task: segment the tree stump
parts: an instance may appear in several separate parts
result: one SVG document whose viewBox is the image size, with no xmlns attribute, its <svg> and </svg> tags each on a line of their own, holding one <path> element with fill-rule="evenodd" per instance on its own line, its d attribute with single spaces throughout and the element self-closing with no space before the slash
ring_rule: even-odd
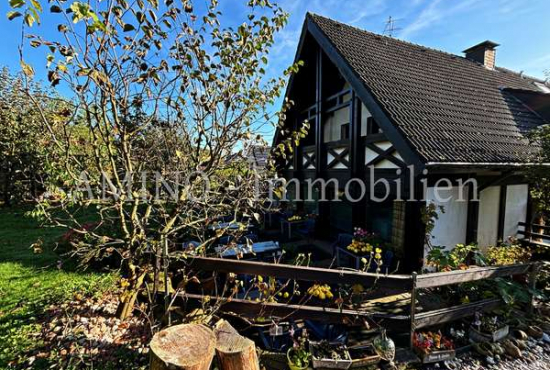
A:
<svg viewBox="0 0 550 370">
<path fill-rule="evenodd" d="M 221 320 L 217 323 L 214 331 L 216 336 L 216 352 L 218 359 L 221 370 L 260 370 L 259 363 L 254 342 L 248 338 L 241 336 L 226 320 Z"/>
<path fill-rule="evenodd" d="M 151 356 L 150 370 L 209 370 L 213 358 L 215 353 L 216 337 L 211 329 L 203 325 L 195 324 L 185 324 L 170 327 L 161 331 L 154 336 L 150 344 Z"/>
</svg>

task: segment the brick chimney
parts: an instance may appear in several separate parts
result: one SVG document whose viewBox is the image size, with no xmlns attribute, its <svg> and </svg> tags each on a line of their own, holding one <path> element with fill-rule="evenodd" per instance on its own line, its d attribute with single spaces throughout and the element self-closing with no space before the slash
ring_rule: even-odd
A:
<svg viewBox="0 0 550 370">
<path fill-rule="evenodd" d="M 488 40 L 467 49 L 463 51 L 466 58 L 477 62 L 483 64 L 486 68 L 491 69 L 495 69 L 496 52 L 495 48 L 500 45 Z"/>
</svg>

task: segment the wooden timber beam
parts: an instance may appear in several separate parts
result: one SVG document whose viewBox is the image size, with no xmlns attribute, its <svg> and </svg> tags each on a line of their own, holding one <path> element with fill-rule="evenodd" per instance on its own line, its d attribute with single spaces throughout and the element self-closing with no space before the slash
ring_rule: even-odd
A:
<svg viewBox="0 0 550 370">
<path fill-rule="evenodd" d="M 516 264 L 518 265 L 500 266 L 494 266 L 478 268 L 471 268 L 467 270 L 461 270 L 446 272 L 433 273 L 422 275 L 418 275 L 417 282 L 417 288 L 429 288 L 457 284 L 486 279 L 524 274 L 528 272 L 532 268 L 532 264 Z"/>
<path fill-rule="evenodd" d="M 405 329 L 409 323 L 409 315 L 399 315 L 362 311 L 350 309 L 327 308 L 325 307 L 269 302 L 258 302 L 242 299 L 218 297 L 211 297 L 221 303 L 222 312 L 231 312 L 253 318 L 262 317 L 271 317 L 315 320 L 326 322 L 354 324 L 362 325 L 364 320 L 368 320 L 382 322 L 385 327 L 395 329 Z M 178 293 L 178 296 L 184 299 L 202 300 L 203 296 L 199 294 Z"/>
<path fill-rule="evenodd" d="M 240 260 L 203 257 L 196 257 L 179 260 L 189 268 L 206 271 L 214 271 L 219 272 L 268 276 L 305 281 L 329 283 L 330 284 L 361 284 L 366 287 L 376 286 L 380 288 L 389 288 L 405 292 L 410 290 L 412 286 L 412 278 L 408 275 L 386 275 L 356 271 L 299 266 Z"/>
<path fill-rule="evenodd" d="M 494 298 L 492 299 L 488 299 L 477 302 L 460 305 L 416 314 L 414 328 L 419 329 L 454 321 L 466 317 L 474 315 L 476 312 L 494 309 L 503 304 L 502 298 Z"/>
</svg>

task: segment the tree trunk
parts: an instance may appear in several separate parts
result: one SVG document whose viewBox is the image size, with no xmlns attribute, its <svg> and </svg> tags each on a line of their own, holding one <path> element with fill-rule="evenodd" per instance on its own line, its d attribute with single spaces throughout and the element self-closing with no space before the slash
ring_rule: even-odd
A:
<svg viewBox="0 0 550 370">
<path fill-rule="evenodd" d="M 215 352 L 216 338 L 212 330 L 203 325 L 195 324 L 184 324 L 170 327 L 161 331 L 154 336 L 150 344 L 151 355 L 150 370 L 209 370 Z"/>
<path fill-rule="evenodd" d="M 135 270 L 133 270 L 131 276 L 133 277 L 130 281 L 130 285 L 121 295 L 119 305 L 117 309 L 117 316 L 120 320 L 124 320 L 128 318 L 133 312 L 136 301 L 137 301 L 138 295 L 143 285 L 146 274 L 145 272 L 141 272 L 137 279 L 135 276 Z"/>
<path fill-rule="evenodd" d="M 220 320 L 216 325 L 215 332 L 217 341 L 216 348 L 216 353 L 218 358 L 219 366 L 222 370 L 259 370 L 260 368 L 255 345 L 253 341 L 240 335 L 226 320 Z"/>
</svg>

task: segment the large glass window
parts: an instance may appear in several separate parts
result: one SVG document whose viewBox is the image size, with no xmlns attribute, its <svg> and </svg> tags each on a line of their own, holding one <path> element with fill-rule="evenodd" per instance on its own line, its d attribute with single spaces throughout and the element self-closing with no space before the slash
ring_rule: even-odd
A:
<svg viewBox="0 0 550 370">
<path fill-rule="evenodd" d="M 361 104 L 361 136 L 368 136 L 366 135 L 381 133 L 382 131 L 370 112 L 367 107 L 363 104 Z"/>
<path fill-rule="evenodd" d="M 392 241 L 393 210 L 393 201 L 380 203 L 376 202 L 370 202 L 368 209 L 367 221 L 369 225 L 369 229 L 373 232 L 377 233 L 381 238 L 387 241 Z"/>
<path fill-rule="evenodd" d="M 349 105 L 332 112 L 324 114 L 324 120 L 323 124 L 324 134 L 324 142 L 326 143 L 335 141 L 344 140 L 349 138 Z M 347 138 L 342 136 L 343 134 L 346 135 L 346 129 L 341 127 L 347 125 L 347 134 Z"/>
<path fill-rule="evenodd" d="M 344 201 L 339 202 L 329 202 L 330 206 L 330 221 L 331 229 L 337 233 L 341 232 L 346 233 L 353 233 L 352 218 L 352 208 L 351 204 Z"/>
</svg>

